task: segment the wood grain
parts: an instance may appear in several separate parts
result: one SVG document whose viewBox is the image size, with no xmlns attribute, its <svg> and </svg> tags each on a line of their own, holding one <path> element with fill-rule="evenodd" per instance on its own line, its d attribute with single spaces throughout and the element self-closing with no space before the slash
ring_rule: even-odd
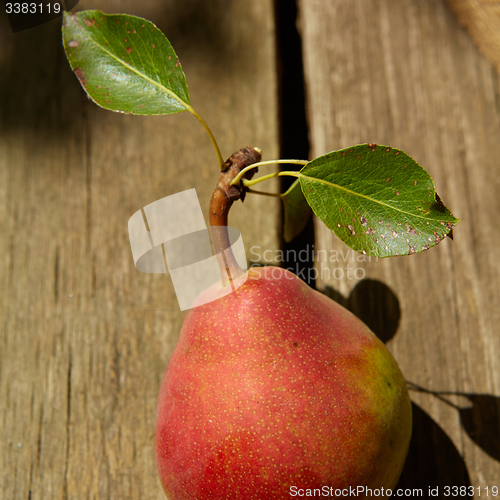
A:
<svg viewBox="0 0 500 500">
<path fill-rule="evenodd" d="M 137 117 L 111 113 L 95 106 L 86 97 L 65 59 L 60 38 L 60 20 L 13 35 L 2 15 L 0 34 L 0 360 L 0 498 L 7 500 L 30 499 L 162 499 L 153 453 L 157 389 L 183 320 L 169 276 L 141 274 L 134 267 L 128 239 L 127 219 L 142 207 L 165 196 L 195 187 L 202 206 L 206 210 L 218 173 L 217 160 L 207 136 L 194 117 L 186 113 L 165 117 Z M 80 1 L 77 9 L 100 8 L 108 12 L 126 12 L 150 19 L 169 37 L 185 68 L 193 106 L 212 128 L 225 157 L 245 145 L 260 146 L 266 159 L 278 157 L 278 133 L 273 8 L 271 0 L 158 2 L 151 0 Z M 278 202 L 272 198 L 248 197 L 243 206 L 234 207 L 229 223 L 241 228 L 246 246 L 278 247 Z"/>
<path fill-rule="evenodd" d="M 319 273 L 318 286 L 348 305 L 390 337 L 388 345 L 398 361 L 407 380 L 423 389 L 410 391 L 415 405 L 414 439 L 401 486 L 423 488 L 423 498 L 429 498 L 427 487 L 440 486 L 439 497 L 443 497 L 443 486 L 500 486 L 500 235 L 499 212 L 500 99 L 498 76 L 493 66 L 478 50 L 444 3 L 433 0 L 300 0 L 300 10 L 312 158 L 333 150 L 364 142 L 384 144 L 403 149 L 428 170 L 445 204 L 463 220 L 455 230 L 455 240 L 446 239 L 440 246 L 418 255 L 362 263 L 321 224 L 317 223 L 316 249 L 326 250 L 336 262 L 315 262 Z"/>
<path fill-rule="evenodd" d="M 495 0 L 445 0 L 446 3 L 457 18 L 460 23 L 468 32 L 480 50 L 497 68 L 500 72 L 500 3 Z"/>
<path fill-rule="evenodd" d="M 89 102 L 68 66 L 61 47 L 59 21 L 13 35 L 4 16 L 0 18 L 0 454 L 0 499 L 163 499 L 154 464 L 153 438 L 157 389 L 183 321 L 169 277 L 139 273 L 133 265 L 127 234 L 127 219 L 141 207 L 170 194 L 195 187 L 203 207 L 207 207 L 218 166 L 208 138 L 194 118 L 185 113 L 167 117 L 133 117 L 106 112 Z M 403 148 L 430 172 L 444 201 L 462 220 L 454 236 L 424 254 L 362 263 L 318 223 L 316 247 L 338 261 L 317 262 L 320 288 L 363 318 L 388 344 L 413 388 L 414 438 L 400 487 L 413 488 L 439 487 L 441 499 L 446 485 L 500 486 L 500 314 L 499 221 L 500 94 L 498 75 L 489 61 L 481 55 L 445 4 L 437 0 L 299 0 L 312 156 L 366 141 Z M 81 1 L 78 8 L 101 8 L 109 12 L 125 12 L 151 19 L 171 39 L 186 72 L 192 104 L 211 126 L 225 156 L 245 145 L 262 147 L 265 160 L 278 157 L 278 112 L 273 7 L 271 0 L 158 1 L 148 0 Z M 247 249 L 253 245 L 272 250 L 278 248 L 279 208 L 275 199 L 248 196 L 243 206 L 233 208 L 230 222 L 242 230 Z"/>
</svg>

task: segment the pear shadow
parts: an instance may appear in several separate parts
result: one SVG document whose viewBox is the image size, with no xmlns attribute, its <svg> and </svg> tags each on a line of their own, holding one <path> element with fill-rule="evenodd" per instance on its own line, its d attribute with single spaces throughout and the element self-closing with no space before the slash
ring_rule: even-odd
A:
<svg viewBox="0 0 500 500">
<path fill-rule="evenodd" d="M 500 397 L 487 394 L 477 394 L 457 392 L 437 391 L 431 391 L 410 382 L 408 384 L 410 390 L 414 390 L 431 394 L 446 404 L 456 409 L 459 413 L 461 425 L 473 442 L 492 458 L 500 463 Z M 465 397 L 472 405 L 464 407 L 451 403 L 445 396 L 451 395 Z"/>
<path fill-rule="evenodd" d="M 365 279 L 358 283 L 347 298 L 331 287 L 327 286 L 323 293 L 350 311 L 368 326 L 377 336 L 382 342 L 386 343 L 393 338 L 397 331 L 399 326 L 401 315 L 401 311 L 399 301 L 394 292 L 386 285 L 380 281 L 369 279 Z"/>
<path fill-rule="evenodd" d="M 500 397 L 484 394 L 463 394 L 472 403 L 471 407 L 459 410 L 462 426 L 473 441 L 492 458 L 500 462 Z"/>
<path fill-rule="evenodd" d="M 412 402 L 413 420 L 412 436 L 408 455 L 400 478 L 397 485 L 393 491 L 393 498 L 398 498 L 397 489 L 422 489 L 422 494 L 417 495 L 413 493 L 413 497 L 430 498 L 448 498 L 445 493 L 444 486 L 471 486 L 469 475 L 464 461 L 456 447 L 440 426 L 423 410 L 416 404 Z M 430 494 L 429 489 L 433 489 L 435 493 L 437 487 L 437 495 Z"/>
</svg>

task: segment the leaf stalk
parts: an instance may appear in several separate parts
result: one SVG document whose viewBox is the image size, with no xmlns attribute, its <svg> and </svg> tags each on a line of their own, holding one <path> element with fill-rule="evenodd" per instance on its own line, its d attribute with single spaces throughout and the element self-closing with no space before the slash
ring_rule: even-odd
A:
<svg viewBox="0 0 500 500">
<path fill-rule="evenodd" d="M 275 164 L 295 164 L 304 166 L 309 162 L 305 160 L 294 160 L 296 159 L 283 160 L 273 160 L 261 162 L 256 163 L 244 169 L 235 177 L 231 183 L 231 185 L 235 185 L 239 183 L 244 174 L 249 170 L 257 167 Z"/>
</svg>

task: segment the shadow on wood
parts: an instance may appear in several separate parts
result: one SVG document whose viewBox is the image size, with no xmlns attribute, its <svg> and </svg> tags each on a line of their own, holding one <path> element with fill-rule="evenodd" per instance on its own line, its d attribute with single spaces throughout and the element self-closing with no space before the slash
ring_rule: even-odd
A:
<svg viewBox="0 0 500 500">
<path fill-rule="evenodd" d="M 323 293 L 349 310 L 360 319 L 385 343 L 392 339 L 398 328 L 401 315 L 399 300 L 389 287 L 380 281 L 369 279 L 365 279 L 358 283 L 347 298 L 335 290 L 331 287 L 327 286 Z"/>
<path fill-rule="evenodd" d="M 494 459 L 500 462 L 500 397 L 484 394 L 462 394 L 471 401 L 472 405 L 471 407 L 459 410 L 462 425 L 472 440 Z"/>
<path fill-rule="evenodd" d="M 472 394 L 457 392 L 435 391 L 428 390 L 410 382 L 408 383 L 410 390 L 431 394 L 443 402 L 456 409 L 459 413 L 462 426 L 472 440 L 484 451 L 495 460 L 500 461 L 500 397 L 487 394 Z M 455 404 L 448 400 L 445 396 L 460 396 L 467 399 L 472 405 L 463 407 Z"/>
<path fill-rule="evenodd" d="M 451 440 L 436 422 L 424 411 L 414 403 L 412 403 L 413 417 L 413 429 L 409 452 L 400 480 L 394 490 L 401 489 L 422 489 L 423 493 L 418 497 L 431 498 L 428 488 L 438 488 L 438 495 L 432 498 L 446 498 L 444 487 L 449 486 L 471 486 L 468 472 L 463 459 Z"/>
</svg>

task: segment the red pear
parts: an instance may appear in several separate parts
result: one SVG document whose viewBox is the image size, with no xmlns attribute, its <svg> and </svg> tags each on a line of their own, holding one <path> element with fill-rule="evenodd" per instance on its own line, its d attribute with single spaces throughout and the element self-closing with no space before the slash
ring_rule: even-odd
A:
<svg viewBox="0 0 500 500">
<path fill-rule="evenodd" d="M 361 321 L 340 305 L 312 289 L 290 272 L 279 267 L 251 268 L 245 283 L 230 294 L 190 310 L 186 316 L 178 342 L 162 381 L 159 397 L 155 443 L 157 465 L 162 485 L 169 500 L 248 499 L 282 499 L 298 496 L 333 496 L 338 495 L 365 498 L 367 489 L 379 490 L 378 496 L 387 497 L 399 478 L 408 449 L 411 432 L 411 406 L 405 382 L 396 362 L 385 346 Z M 222 294 L 220 287 L 206 292 L 211 300 Z"/>
</svg>

